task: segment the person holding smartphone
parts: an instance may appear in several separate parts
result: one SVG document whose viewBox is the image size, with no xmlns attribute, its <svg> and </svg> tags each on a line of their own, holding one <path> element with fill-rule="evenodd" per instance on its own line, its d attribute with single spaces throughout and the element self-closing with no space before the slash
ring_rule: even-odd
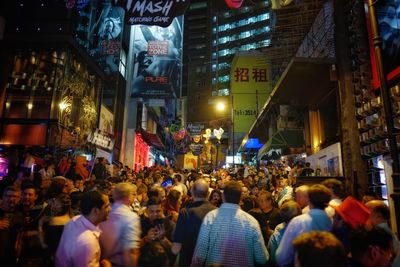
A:
<svg viewBox="0 0 400 267">
<path fill-rule="evenodd" d="M 175 261 L 175 256 L 171 252 L 172 233 L 174 232 L 175 227 L 175 223 L 166 217 L 165 216 L 163 210 L 162 199 L 154 196 L 149 198 L 147 205 L 147 215 L 141 215 L 142 241 L 142 246 L 149 242 L 159 242 L 164 248 L 168 253 L 169 260 L 170 266 L 174 266 L 173 265 Z"/>
</svg>

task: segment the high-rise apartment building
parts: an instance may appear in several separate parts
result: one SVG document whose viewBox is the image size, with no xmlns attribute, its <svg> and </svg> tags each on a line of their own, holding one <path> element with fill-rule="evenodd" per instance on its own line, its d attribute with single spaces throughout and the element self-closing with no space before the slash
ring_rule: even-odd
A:
<svg viewBox="0 0 400 267">
<path fill-rule="evenodd" d="M 205 122 L 213 120 L 215 115 L 212 97 L 230 95 L 230 79 L 231 63 L 235 53 L 240 51 L 259 50 L 268 47 L 271 43 L 270 34 L 271 24 L 270 1 L 260 1 L 254 4 L 249 4 L 239 9 L 228 9 L 224 1 L 206 1 L 192 0 L 190 6 L 185 15 L 184 70 L 183 92 L 187 94 L 187 102 L 188 122 Z"/>
</svg>

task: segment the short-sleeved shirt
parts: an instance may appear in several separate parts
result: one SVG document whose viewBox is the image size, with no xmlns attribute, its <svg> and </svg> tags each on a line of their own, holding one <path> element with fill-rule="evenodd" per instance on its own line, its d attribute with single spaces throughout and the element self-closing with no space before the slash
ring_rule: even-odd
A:
<svg viewBox="0 0 400 267">
<path fill-rule="evenodd" d="M 243 266 L 250 267 L 256 264 L 265 264 L 269 258 L 268 252 L 264 243 L 259 224 L 256 219 L 247 213 L 240 209 L 239 204 L 223 203 L 220 208 L 209 212 L 204 218 L 201 226 L 191 264 L 191 267 L 215 265 L 220 265 L 228 267 L 233 266 Z"/>
<path fill-rule="evenodd" d="M 209 211 L 214 210 L 216 207 L 207 201 L 197 201 L 190 204 L 185 208 L 180 211 L 173 238 L 173 242 L 182 244 L 182 248 L 180 252 L 179 261 L 179 267 L 191 266 L 190 265 L 196 244 L 197 239 L 203 219 Z"/>
<path fill-rule="evenodd" d="M 123 251 L 127 249 L 140 249 L 140 240 L 141 228 L 139 216 L 126 205 L 118 203 L 114 203 L 113 205 L 107 221 L 102 222 L 99 226 L 102 232 L 100 236 L 100 243 L 103 257 L 110 260 L 113 265 L 120 266 L 124 265 L 123 258 Z"/>
<path fill-rule="evenodd" d="M 99 237 L 101 232 L 99 228 L 92 223 L 82 215 L 78 215 L 71 219 L 65 226 L 56 254 L 56 267 L 68 267 L 72 266 L 77 267 L 98 267 L 100 260 L 100 252 Z"/>
</svg>

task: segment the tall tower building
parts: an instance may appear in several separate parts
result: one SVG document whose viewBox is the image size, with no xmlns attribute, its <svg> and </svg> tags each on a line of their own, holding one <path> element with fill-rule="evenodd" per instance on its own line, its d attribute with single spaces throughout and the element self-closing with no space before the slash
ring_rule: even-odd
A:
<svg viewBox="0 0 400 267">
<path fill-rule="evenodd" d="M 184 70 L 183 92 L 187 94 L 187 122 L 208 122 L 216 118 L 213 97 L 230 95 L 230 79 L 231 63 L 235 53 L 240 51 L 259 50 L 270 46 L 271 42 L 270 36 L 271 18 L 269 1 L 250 2 L 239 9 L 228 9 L 224 1 L 208 1 L 192 0 L 190 6 L 185 15 Z"/>
</svg>

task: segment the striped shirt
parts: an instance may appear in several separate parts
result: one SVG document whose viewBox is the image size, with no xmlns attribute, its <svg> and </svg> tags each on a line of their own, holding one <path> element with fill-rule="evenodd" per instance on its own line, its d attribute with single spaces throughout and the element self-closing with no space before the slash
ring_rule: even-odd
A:
<svg viewBox="0 0 400 267">
<path fill-rule="evenodd" d="M 258 222 L 250 215 L 240 209 L 239 205 L 228 203 L 223 203 L 220 208 L 212 211 L 207 214 L 202 223 L 191 265 L 193 267 L 199 266 L 220 265 L 225 267 L 244 266 L 253 267 L 255 263 L 260 264 L 265 264 L 269 257 Z"/>
</svg>

